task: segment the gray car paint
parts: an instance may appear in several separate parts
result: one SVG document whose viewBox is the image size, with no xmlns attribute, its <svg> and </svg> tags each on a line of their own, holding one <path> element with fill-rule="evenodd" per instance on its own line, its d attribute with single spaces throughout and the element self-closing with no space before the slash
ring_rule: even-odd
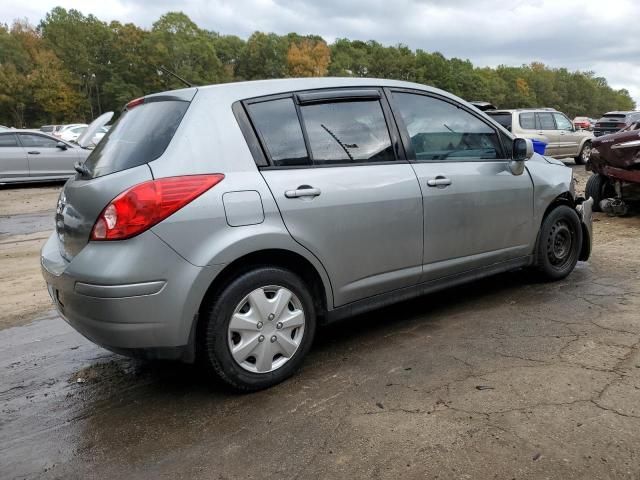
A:
<svg viewBox="0 0 640 480">
<path fill-rule="evenodd" d="M 545 210 L 557 197 L 570 191 L 571 171 L 534 154 L 521 175 L 510 174 L 510 162 L 466 162 L 448 165 L 399 163 L 392 165 L 306 169 L 258 170 L 230 106 L 238 100 L 286 92 L 322 88 L 373 86 L 409 88 L 436 93 L 471 109 L 467 103 L 447 93 L 420 85 L 389 80 L 321 78 L 243 82 L 170 92 L 193 100 L 165 153 L 148 164 L 90 180 L 72 178 L 63 189 L 58 216 L 58 231 L 51 236 L 42 251 L 43 273 L 59 311 L 68 322 L 93 341 L 116 351 L 153 351 L 156 356 L 191 360 L 197 314 L 208 288 L 226 266 L 255 252 L 276 250 L 292 252 L 313 266 L 322 282 L 328 314 L 335 317 L 531 263 L 536 236 Z M 224 173 L 225 180 L 148 231 L 128 240 L 113 242 L 88 242 L 90 230 L 103 207 L 123 190 L 148 179 L 202 173 Z M 223 196 L 242 191 L 256 192 L 262 205 L 263 221 L 243 221 L 260 217 L 254 195 L 249 206 L 230 220 Z M 444 170 L 453 177 L 455 188 L 441 192 L 427 189 L 420 183 Z M 298 198 L 285 200 L 284 191 L 307 183 L 321 190 L 321 195 L 310 201 Z M 310 223 L 303 218 L 310 207 L 323 214 Z M 484 120 L 510 136 L 503 128 L 484 115 Z M 445 230 L 462 226 L 463 235 Z M 160 291 L 150 290 L 149 284 L 161 285 Z M 478 228 L 482 235 L 469 231 Z"/>
</svg>

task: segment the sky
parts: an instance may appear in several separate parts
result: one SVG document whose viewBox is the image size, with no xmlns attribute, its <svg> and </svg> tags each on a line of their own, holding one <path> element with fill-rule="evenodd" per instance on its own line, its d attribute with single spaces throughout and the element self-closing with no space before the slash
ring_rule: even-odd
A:
<svg viewBox="0 0 640 480">
<path fill-rule="evenodd" d="M 10 23 L 16 18 L 26 18 L 35 25 L 53 7 L 75 8 L 86 14 L 92 13 L 102 20 L 131 22 L 147 28 L 166 11 L 183 11 L 202 28 L 246 38 L 255 30 L 279 33 L 319 34 L 329 42 L 340 37 L 363 40 L 374 39 L 386 45 L 405 44 L 414 49 L 440 52 L 446 56 L 470 59 L 476 66 L 519 65 L 538 61 L 554 67 L 565 67 L 571 70 L 593 71 L 596 75 L 605 77 L 613 88 L 626 88 L 640 106 L 640 43 L 635 34 L 640 13 L 640 1 L 632 0 L 312 0 L 32 0 L 16 3 L 12 0 L 0 0 L 0 23 Z"/>
</svg>

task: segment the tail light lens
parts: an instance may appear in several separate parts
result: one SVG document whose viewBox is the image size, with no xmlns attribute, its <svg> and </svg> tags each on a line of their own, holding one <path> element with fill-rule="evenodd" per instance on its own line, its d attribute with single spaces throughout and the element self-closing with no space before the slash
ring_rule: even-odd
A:
<svg viewBox="0 0 640 480">
<path fill-rule="evenodd" d="M 201 195 L 224 179 L 224 174 L 212 174 L 174 177 L 164 178 L 145 182 L 134 186 L 120 194 L 105 207 L 93 227 L 90 238 L 98 241 L 127 239 L 137 235 L 147 230 L 163 220 Z"/>
</svg>

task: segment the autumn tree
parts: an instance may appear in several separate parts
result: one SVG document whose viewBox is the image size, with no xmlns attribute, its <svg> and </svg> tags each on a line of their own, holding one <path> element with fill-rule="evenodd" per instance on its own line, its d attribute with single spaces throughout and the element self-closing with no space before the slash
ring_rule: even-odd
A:
<svg viewBox="0 0 640 480">
<path fill-rule="evenodd" d="M 299 41 L 291 43 L 287 54 L 287 63 L 289 75 L 293 77 L 318 77 L 326 75 L 330 61 L 330 49 L 324 40 L 315 40 L 304 38 Z"/>
</svg>

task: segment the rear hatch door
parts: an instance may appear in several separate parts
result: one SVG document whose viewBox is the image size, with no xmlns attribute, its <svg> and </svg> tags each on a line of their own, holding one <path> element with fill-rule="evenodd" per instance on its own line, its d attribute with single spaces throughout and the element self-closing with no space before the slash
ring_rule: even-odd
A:
<svg viewBox="0 0 640 480">
<path fill-rule="evenodd" d="M 196 91 L 196 88 L 147 97 L 130 102 L 113 126 L 87 158 L 83 165 L 77 165 L 78 173 L 66 183 L 60 196 L 56 211 L 56 228 L 62 256 L 69 261 L 82 250 L 89 240 L 92 228 L 103 209 L 118 195 L 132 186 L 154 179 L 148 163 L 157 159 L 162 155 L 171 141 Z M 88 135 L 89 142 L 93 135 Z"/>
</svg>

